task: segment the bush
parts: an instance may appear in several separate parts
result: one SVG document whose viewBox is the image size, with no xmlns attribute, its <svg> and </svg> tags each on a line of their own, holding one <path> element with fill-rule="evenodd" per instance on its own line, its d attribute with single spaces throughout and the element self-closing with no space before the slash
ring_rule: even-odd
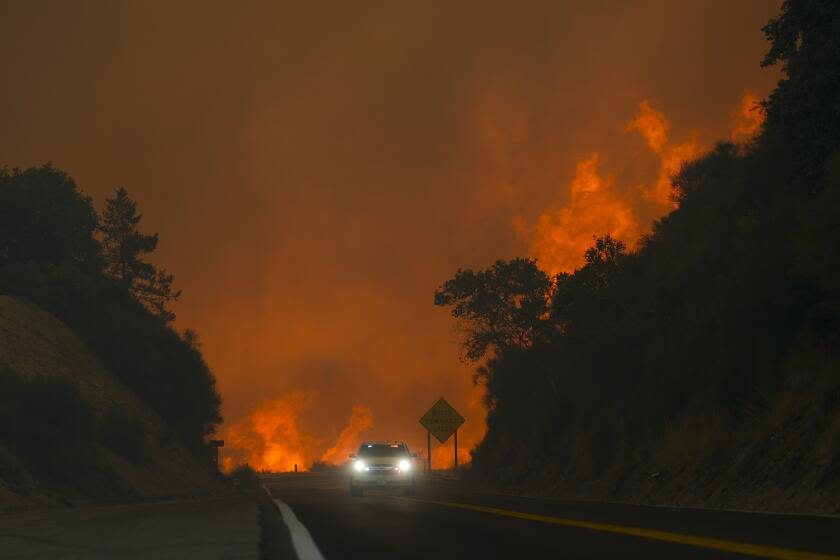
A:
<svg viewBox="0 0 840 560">
<path fill-rule="evenodd" d="M 112 407 L 102 420 L 100 430 L 101 440 L 106 446 L 131 462 L 137 464 L 147 463 L 150 458 L 150 449 L 146 426 L 138 419 L 126 413 L 122 408 Z"/>
<path fill-rule="evenodd" d="M 95 419 L 91 407 L 83 398 L 75 385 L 63 379 L 51 377 L 39 377 L 29 380 L 12 370 L 0 370 L 0 442 L 11 450 L 30 468 L 59 478 L 74 468 L 86 462 L 91 451 L 90 447 L 96 438 Z"/>
<path fill-rule="evenodd" d="M 229 477 L 236 485 L 245 490 L 254 490 L 260 487 L 260 481 L 256 472 L 248 465 L 244 464 L 237 467 L 230 473 Z"/>
</svg>

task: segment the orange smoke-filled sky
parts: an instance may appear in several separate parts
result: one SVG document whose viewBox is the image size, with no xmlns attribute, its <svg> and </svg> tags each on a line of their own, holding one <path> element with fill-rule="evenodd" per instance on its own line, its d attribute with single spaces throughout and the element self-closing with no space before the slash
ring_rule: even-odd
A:
<svg viewBox="0 0 840 560">
<path fill-rule="evenodd" d="M 224 399 L 225 438 L 277 466 L 320 460 L 339 461 L 359 437 L 404 438 L 417 449 L 426 438 L 416 420 L 442 395 L 467 417 L 460 439 L 465 449 L 480 439 L 484 429 L 480 392 L 471 385 L 471 368 L 458 360 L 457 338 L 447 312 L 432 305 L 432 292 L 459 267 L 485 267 L 496 259 L 533 254 L 550 271 L 572 269 L 592 235 L 616 231 L 630 242 L 670 207 L 666 179 L 679 163 L 720 139 L 743 140 L 754 124 L 744 104 L 746 90 L 765 97 L 779 76 L 758 66 L 766 47 L 760 28 L 778 10 L 779 0 L 452 2 L 126 2 L 104 1 L 0 2 L 0 59 L 5 77 L 0 93 L 0 164 L 22 167 L 53 161 L 99 202 L 118 185 L 125 186 L 144 212 L 143 227 L 162 236 L 155 260 L 174 273 L 184 295 L 176 307 L 178 328 L 195 327 Z"/>
</svg>

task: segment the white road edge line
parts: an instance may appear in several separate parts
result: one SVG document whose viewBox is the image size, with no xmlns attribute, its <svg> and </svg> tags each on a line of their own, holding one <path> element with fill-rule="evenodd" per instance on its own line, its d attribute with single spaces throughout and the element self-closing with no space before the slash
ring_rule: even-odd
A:
<svg viewBox="0 0 840 560">
<path fill-rule="evenodd" d="M 264 489 L 270 498 L 278 508 L 285 523 L 289 531 L 294 549 L 297 556 L 298 560 L 325 560 L 309 532 L 296 516 L 291 508 L 286 504 L 280 500 L 273 497 L 267 487 L 263 485 Z"/>
</svg>

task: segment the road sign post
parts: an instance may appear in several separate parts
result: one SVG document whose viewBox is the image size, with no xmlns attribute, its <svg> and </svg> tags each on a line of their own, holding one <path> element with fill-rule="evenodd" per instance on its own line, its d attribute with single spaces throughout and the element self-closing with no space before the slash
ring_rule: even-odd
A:
<svg viewBox="0 0 840 560">
<path fill-rule="evenodd" d="M 427 473 L 431 473 L 432 466 L 431 449 L 431 433 L 427 428 Z"/>
<path fill-rule="evenodd" d="M 420 420 L 420 422 L 427 430 L 427 439 L 428 471 L 431 472 L 431 436 L 434 435 L 437 440 L 442 444 L 446 442 L 454 433 L 455 437 L 455 458 L 454 462 L 456 470 L 458 465 L 457 450 L 457 430 L 464 423 L 465 419 L 445 400 L 441 398 L 432 406 Z"/>
<path fill-rule="evenodd" d="M 458 432 L 457 427 L 454 433 L 454 467 L 457 472 L 458 466 Z"/>
</svg>

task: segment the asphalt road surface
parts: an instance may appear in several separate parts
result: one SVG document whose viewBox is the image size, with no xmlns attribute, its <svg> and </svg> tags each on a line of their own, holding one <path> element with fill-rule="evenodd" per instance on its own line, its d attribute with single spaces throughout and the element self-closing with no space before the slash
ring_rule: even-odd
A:
<svg viewBox="0 0 840 560">
<path fill-rule="evenodd" d="M 97 560 L 132 559 L 202 560 L 209 559 L 242 560 L 258 560 L 259 554 L 260 530 L 256 505 L 252 497 L 244 495 L 188 500 L 175 500 L 107 506 L 50 509 L 0 514 L 0 560 L 42 559 L 57 560 Z"/>
<path fill-rule="evenodd" d="M 383 492 L 368 492 L 362 497 L 350 498 L 345 475 L 338 473 L 322 474 L 304 473 L 268 476 L 263 480 L 281 515 L 300 560 L 360 558 L 417 559 L 520 558 L 601 559 L 624 558 L 665 559 L 769 558 L 797 560 L 840 560 L 840 518 L 744 513 L 675 508 L 647 507 L 518 497 L 470 487 L 459 481 L 441 478 L 418 480 L 417 497 L 411 498 Z"/>
</svg>

